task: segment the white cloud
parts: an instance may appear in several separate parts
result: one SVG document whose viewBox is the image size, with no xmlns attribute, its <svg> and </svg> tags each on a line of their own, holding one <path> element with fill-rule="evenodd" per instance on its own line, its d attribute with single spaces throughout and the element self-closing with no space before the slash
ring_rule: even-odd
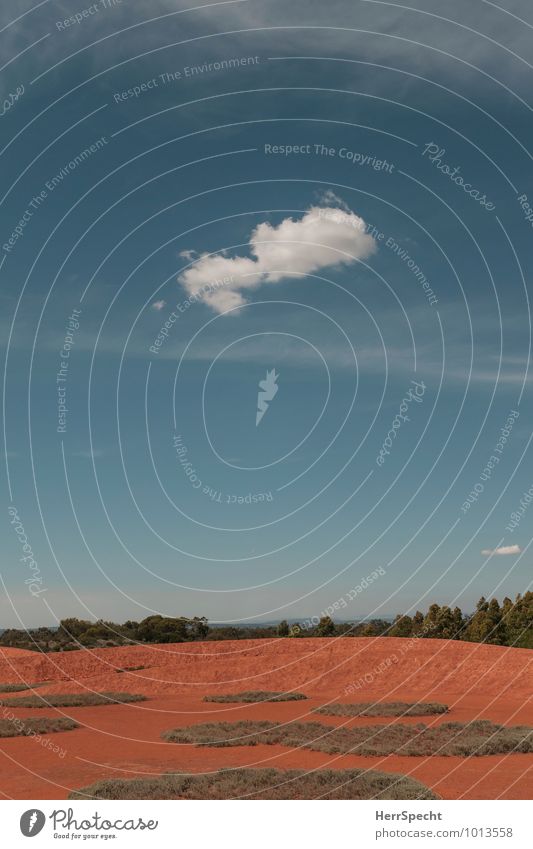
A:
<svg viewBox="0 0 533 849">
<path fill-rule="evenodd" d="M 159 300 L 152 303 L 151 306 L 155 311 L 161 311 L 166 305 L 166 301 L 162 300 Z"/>
<path fill-rule="evenodd" d="M 337 208 L 311 206 L 300 219 L 285 218 L 276 226 L 266 222 L 261 223 L 253 230 L 249 242 L 251 256 L 228 257 L 224 254 L 201 254 L 192 266 L 177 278 L 191 296 L 203 292 L 203 299 L 211 308 L 220 313 L 247 303 L 242 291 L 255 289 L 261 285 L 276 283 L 292 274 L 308 274 L 317 272 L 324 268 L 353 264 L 370 256 L 377 249 L 374 239 L 367 233 L 364 220 L 351 211 L 341 211 Z"/>
<path fill-rule="evenodd" d="M 493 555 L 497 555 L 501 556 L 510 555 L 520 554 L 522 550 L 521 550 L 520 546 L 515 544 L 516 545 L 504 546 L 494 549 L 485 549 L 481 551 L 481 554 L 486 556 Z"/>
</svg>

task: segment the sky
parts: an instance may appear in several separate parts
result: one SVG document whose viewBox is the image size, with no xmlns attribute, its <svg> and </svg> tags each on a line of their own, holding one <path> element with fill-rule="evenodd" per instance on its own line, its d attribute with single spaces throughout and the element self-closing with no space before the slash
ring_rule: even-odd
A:
<svg viewBox="0 0 533 849">
<path fill-rule="evenodd" d="M 403 5 L 373 0 L 190 3 L 165 1 L 76 3 L 5 0 L 0 11 L 1 138 L 0 338 L 3 367 L 1 627 L 34 627 L 69 616 L 120 621 L 161 613 L 243 623 L 314 616 L 333 608 L 335 618 L 352 620 L 425 610 L 433 601 L 472 610 L 480 596 L 512 597 L 530 588 L 531 465 L 530 280 L 533 213 L 531 72 L 533 15 L 526 1 Z"/>
</svg>

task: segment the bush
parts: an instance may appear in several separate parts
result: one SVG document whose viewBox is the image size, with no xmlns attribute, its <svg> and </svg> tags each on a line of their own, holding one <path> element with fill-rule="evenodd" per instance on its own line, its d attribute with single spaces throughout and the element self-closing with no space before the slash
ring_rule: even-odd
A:
<svg viewBox="0 0 533 849">
<path fill-rule="evenodd" d="M 48 694 L 41 696 L 37 695 L 7 699 L 0 699 L 0 705 L 24 708 L 65 707 L 90 706 L 104 705 L 116 703 L 129 703 L 147 700 L 145 695 L 125 693 L 103 692 L 101 693 L 66 694 Z"/>
<path fill-rule="evenodd" d="M 148 667 L 143 665 L 139 665 L 135 666 L 129 666 L 121 668 L 116 668 L 115 671 L 117 673 L 121 673 L 135 671 L 143 670 L 150 667 Z"/>
<path fill-rule="evenodd" d="M 70 719 L 64 718 L 52 718 L 45 717 L 37 719 L 21 719 L 17 718 L 0 720 L 0 738 L 17 736 L 44 735 L 50 733 L 66 731 L 79 727 L 78 723 Z"/>
<path fill-rule="evenodd" d="M 11 683 L 9 684 L 0 684 L 0 693 L 5 693 L 18 692 L 36 688 L 43 685 L 41 683 L 33 684 Z"/>
<path fill-rule="evenodd" d="M 255 799 L 272 800 L 325 799 L 434 800 L 440 798 L 426 787 L 414 779 L 398 774 L 393 775 L 373 770 L 319 770 L 308 772 L 294 770 L 286 771 L 271 769 L 226 769 L 207 775 L 192 775 L 188 776 L 167 774 L 147 779 L 121 780 L 104 780 L 70 793 L 69 799 L 78 800 L 89 798 L 102 800 L 197 799 Z"/>
<path fill-rule="evenodd" d="M 389 703 L 336 703 L 316 708 L 311 712 L 325 715 L 354 717 L 359 716 L 416 716 L 440 714 L 448 712 L 448 706 L 440 703 L 417 703 L 391 702 Z"/>
<path fill-rule="evenodd" d="M 274 702 L 303 700 L 308 698 L 304 694 L 296 692 L 291 692 L 285 693 L 265 691 L 245 691 L 240 693 L 205 696 L 202 701 L 207 702 L 230 703 L 244 702 L 249 703 Z"/>
<path fill-rule="evenodd" d="M 305 748 L 330 754 L 353 754 L 365 756 L 381 756 L 393 754 L 411 756 L 439 755 L 444 756 L 472 756 L 521 752 L 533 752 L 533 729 L 524 726 L 506 727 L 495 724 L 487 720 L 476 720 L 466 724 L 450 722 L 429 727 L 422 724 L 411 724 L 371 725 L 363 727 L 334 727 L 315 722 L 304 723 L 298 722 L 281 725 L 267 721 L 244 721 L 233 723 L 208 723 L 170 730 L 160 735 L 166 740 L 180 744 L 190 743 L 200 746 L 220 747 L 265 744 L 270 745 L 281 745 L 292 748 Z"/>
</svg>

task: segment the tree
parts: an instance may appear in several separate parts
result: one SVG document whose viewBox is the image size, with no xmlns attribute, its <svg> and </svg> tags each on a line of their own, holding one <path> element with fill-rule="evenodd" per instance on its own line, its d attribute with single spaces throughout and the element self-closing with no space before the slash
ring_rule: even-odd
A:
<svg viewBox="0 0 533 849">
<path fill-rule="evenodd" d="M 90 621 L 77 619 L 78 618 L 68 618 L 60 621 L 58 632 L 58 638 L 61 640 L 76 640 L 89 628 L 95 624 Z"/>
<path fill-rule="evenodd" d="M 189 620 L 185 620 L 187 623 L 187 629 L 190 639 L 195 640 L 204 640 L 207 636 L 209 632 L 209 627 L 207 617 L 198 617 L 196 616 Z"/>
<path fill-rule="evenodd" d="M 476 611 L 468 621 L 465 633 L 465 639 L 474 642 L 484 642 L 501 645 L 506 638 L 505 631 L 505 624 L 502 620 L 502 613 L 498 601 L 493 598 L 489 604 L 483 596 L 478 602 Z"/>
<path fill-rule="evenodd" d="M 289 637 L 289 626 L 287 620 L 283 620 L 278 623 L 277 629 L 277 635 L 280 637 Z"/>
<path fill-rule="evenodd" d="M 453 638 L 460 641 L 463 637 L 463 632 L 465 621 L 461 610 L 457 605 L 453 611 L 452 615 L 453 621 L 453 625 L 454 633 Z"/>
<path fill-rule="evenodd" d="M 513 605 L 510 599 L 506 598 L 503 603 L 502 616 L 505 623 L 507 644 L 513 646 L 524 648 L 533 648 L 533 592 L 529 591 L 522 596 L 519 593 Z"/>
<path fill-rule="evenodd" d="M 438 626 L 437 622 L 440 610 L 440 606 L 437 604 L 432 604 L 429 609 L 428 612 L 424 618 L 421 637 L 432 638 L 437 636 Z"/>
<path fill-rule="evenodd" d="M 413 619 L 409 616 L 398 614 L 395 619 L 392 627 L 390 631 L 390 636 L 395 637 L 401 637 L 403 638 L 411 636 L 413 631 Z"/>
<path fill-rule="evenodd" d="M 189 621 L 184 618 L 180 618 L 164 617 L 160 615 L 152 615 L 141 621 L 136 632 L 137 639 L 144 642 L 163 643 L 184 642 L 190 638 L 187 626 Z"/>
<path fill-rule="evenodd" d="M 497 645 L 505 645 L 507 640 L 506 625 L 502 617 L 502 612 L 497 599 L 493 598 L 489 604 L 487 613 L 488 621 L 488 629 L 485 641 Z"/>
<path fill-rule="evenodd" d="M 329 637 L 335 635 L 335 625 L 332 619 L 328 616 L 320 617 L 320 620 L 315 630 L 315 635 L 319 637 Z"/>
<path fill-rule="evenodd" d="M 442 639 L 453 639 L 455 634 L 455 625 L 452 611 L 449 606 L 445 605 L 440 607 L 436 617 L 435 625 L 435 629 L 432 636 Z"/>
<path fill-rule="evenodd" d="M 335 627 L 335 632 L 337 636 L 350 637 L 356 636 L 357 627 L 356 623 L 344 622 L 342 623 L 337 623 Z"/>
<path fill-rule="evenodd" d="M 412 622 L 412 630 L 413 636 L 417 636 L 422 635 L 424 623 L 424 614 L 419 611 L 417 611 L 413 617 Z"/>
</svg>

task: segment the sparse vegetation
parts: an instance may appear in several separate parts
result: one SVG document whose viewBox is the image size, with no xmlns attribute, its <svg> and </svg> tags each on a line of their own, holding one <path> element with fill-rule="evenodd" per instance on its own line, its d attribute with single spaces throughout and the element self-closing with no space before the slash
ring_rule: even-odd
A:
<svg viewBox="0 0 533 849">
<path fill-rule="evenodd" d="M 147 700 L 145 695 L 116 692 L 103 692 L 101 693 L 63 694 L 53 694 L 26 696 L 7 699 L 0 699 L 0 705 L 17 708 L 72 707 L 106 705 L 120 703 L 129 703 Z"/>
<path fill-rule="evenodd" d="M 203 698 L 203 702 L 232 703 L 236 703 L 240 702 L 249 703 L 274 702 L 304 700 L 308 697 L 302 693 L 294 692 L 289 692 L 285 693 L 281 692 L 261 691 L 245 691 L 239 693 L 215 695 L 208 695 Z"/>
<path fill-rule="evenodd" d="M 165 774 L 153 778 L 128 780 L 103 780 L 69 794 L 69 800 L 92 798 L 101 800 L 198 799 L 231 799 L 294 800 L 327 799 L 434 800 L 440 798 L 419 782 L 406 776 L 369 770 L 351 770 L 283 771 L 272 769 L 225 769 L 213 774 L 188 776 Z"/>
<path fill-rule="evenodd" d="M 8 684 L 0 684 L 0 693 L 7 693 L 18 692 L 27 690 L 31 689 L 32 690 L 43 685 L 39 683 L 34 684 L 14 683 L 10 683 Z"/>
<path fill-rule="evenodd" d="M 142 665 L 139 665 L 135 666 L 129 666 L 120 668 L 120 667 L 115 669 L 116 673 L 121 673 L 135 671 L 143 670 L 149 668 L 149 667 Z"/>
<path fill-rule="evenodd" d="M 379 716 L 383 717 L 396 716 L 418 716 L 442 714 L 448 712 L 448 706 L 440 703 L 418 703 L 391 702 L 387 703 L 335 703 L 316 708 L 311 712 L 325 715 L 353 717 L 360 716 Z"/>
<path fill-rule="evenodd" d="M 17 718 L 0 720 L 0 738 L 18 736 L 23 736 L 44 735 L 55 732 L 68 731 L 79 727 L 78 723 L 68 718 L 54 718 L 44 717 L 39 719 L 29 718 L 21 719 Z"/>
<path fill-rule="evenodd" d="M 448 722 L 429 727 L 423 724 L 406 724 L 374 725 L 363 727 L 335 727 L 316 722 L 303 723 L 298 722 L 281 725 L 267 721 L 243 721 L 235 723 L 209 723 L 174 729 L 163 733 L 162 737 L 171 742 L 201 746 L 281 745 L 292 748 L 306 748 L 331 754 L 354 754 L 368 756 L 399 755 L 416 756 L 439 755 L 472 756 L 498 754 L 512 752 L 533 753 L 533 729 L 523 726 L 507 727 L 495 724 L 487 720 L 476 720 L 469 723 Z"/>
</svg>

